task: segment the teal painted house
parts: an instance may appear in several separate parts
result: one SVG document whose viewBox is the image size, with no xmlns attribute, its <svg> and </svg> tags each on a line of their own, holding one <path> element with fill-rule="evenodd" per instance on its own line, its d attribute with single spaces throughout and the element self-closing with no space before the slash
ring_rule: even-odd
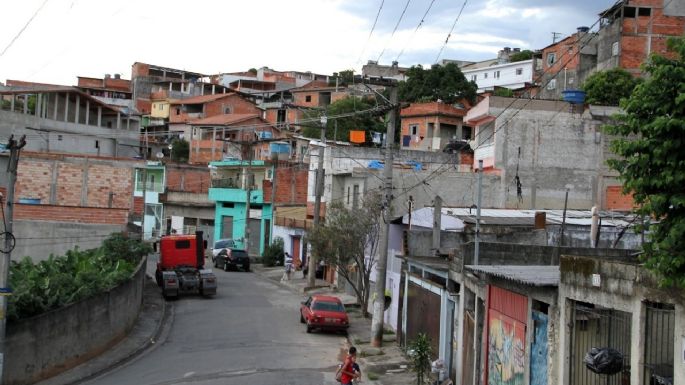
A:
<svg viewBox="0 0 685 385">
<path fill-rule="evenodd" d="M 250 255 L 261 255 L 265 246 L 269 244 L 271 235 L 272 207 L 269 196 L 265 202 L 264 185 L 270 186 L 273 175 L 273 166 L 262 161 L 229 160 L 210 163 L 212 183 L 209 193 L 209 199 L 215 202 L 215 219 L 214 240 L 230 238 L 239 241 L 248 251 Z M 248 244 L 244 245 L 245 233 L 249 231 Z M 247 203 L 247 196 L 249 190 L 249 207 Z"/>
</svg>

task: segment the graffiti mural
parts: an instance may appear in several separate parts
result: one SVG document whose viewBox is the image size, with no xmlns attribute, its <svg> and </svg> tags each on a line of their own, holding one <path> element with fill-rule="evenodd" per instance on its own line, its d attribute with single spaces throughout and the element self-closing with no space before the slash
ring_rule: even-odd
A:
<svg viewBox="0 0 685 385">
<path fill-rule="evenodd" d="M 525 325 L 501 314 L 496 311 L 490 310 L 489 323 L 488 360 L 488 385 L 524 385 L 525 348 Z"/>
</svg>

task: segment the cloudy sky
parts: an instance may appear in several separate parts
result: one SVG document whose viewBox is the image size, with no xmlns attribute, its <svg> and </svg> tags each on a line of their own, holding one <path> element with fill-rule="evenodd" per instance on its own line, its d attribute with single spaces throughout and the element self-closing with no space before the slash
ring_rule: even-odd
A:
<svg viewBox="0 0 685 385">
<path fill-rule="evenodd" d="M 431 4 L 431 0 L 410 0 L 401 19 L 407 0 L 193 0 L 22 0 L 4 3 L 0 19 L 0 82 L 11 79 L 74 85 L 78 76 L 102 77 L 106 73 L 121 73 L 124 78 L 130 78 L 131 64 L 136 61 L 205 73 L 233 72 L 266 66 L 279 70 L 295 70 L 328 73 L 345 69 L 359 71 L 366 60 L 379 60 L 382 65 L 397 59 L 402 66 L 433 63 L 441 59 L 483 60 L 494 56 L 505 46 L 536 50 L 552 43 L 552 33 L 573 34 L 578 26 L 591 26 L 596 22 L 598 13 L 612 5 L 614 0 L 468 0 L 459 19 L 455 22 L 464 0 L 435 0 L 417 32 L 417 26 Z M 453 25 L 454 29 L 446 46 L 444 43 Z M 379 20 L 371 33 L 377 14 Z"/>
</svg>

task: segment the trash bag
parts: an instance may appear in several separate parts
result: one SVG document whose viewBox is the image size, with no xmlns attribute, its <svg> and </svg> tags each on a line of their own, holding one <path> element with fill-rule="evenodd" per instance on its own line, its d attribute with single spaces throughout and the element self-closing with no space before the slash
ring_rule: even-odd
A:
<svg viewBox="0 0 685 385">
<path fill-rule="evenodd" d="M 623 368 L 623 355 L 615 349 L 611 348 L 593 348 L 585 355 L 584 362 L 587 368 L 593 372 L 599 374 L 605 374 L 612 375 L 621 372 Z"/>
</svg>

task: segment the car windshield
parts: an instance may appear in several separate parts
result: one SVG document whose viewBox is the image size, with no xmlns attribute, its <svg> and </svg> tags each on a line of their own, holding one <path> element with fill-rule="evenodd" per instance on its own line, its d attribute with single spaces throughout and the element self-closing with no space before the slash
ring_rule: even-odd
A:
<svg viewBox="0 0 685 385">
<path fill-rule="evenodd" d="M 315 310 L 327 311 L 342 312 L 344 311 L 344 307 L 341 303 L 333 302 L 326 302 L 316 301 L 312 307 L 314 311 Z"/>
<path fill-rule="evenodd" d="M 234 244 L 232 240 L 220 240 L 215 243 L 215 247 L 213 248 L 218 249 L 232 247 L 234 246 Z"/>
</svg>

